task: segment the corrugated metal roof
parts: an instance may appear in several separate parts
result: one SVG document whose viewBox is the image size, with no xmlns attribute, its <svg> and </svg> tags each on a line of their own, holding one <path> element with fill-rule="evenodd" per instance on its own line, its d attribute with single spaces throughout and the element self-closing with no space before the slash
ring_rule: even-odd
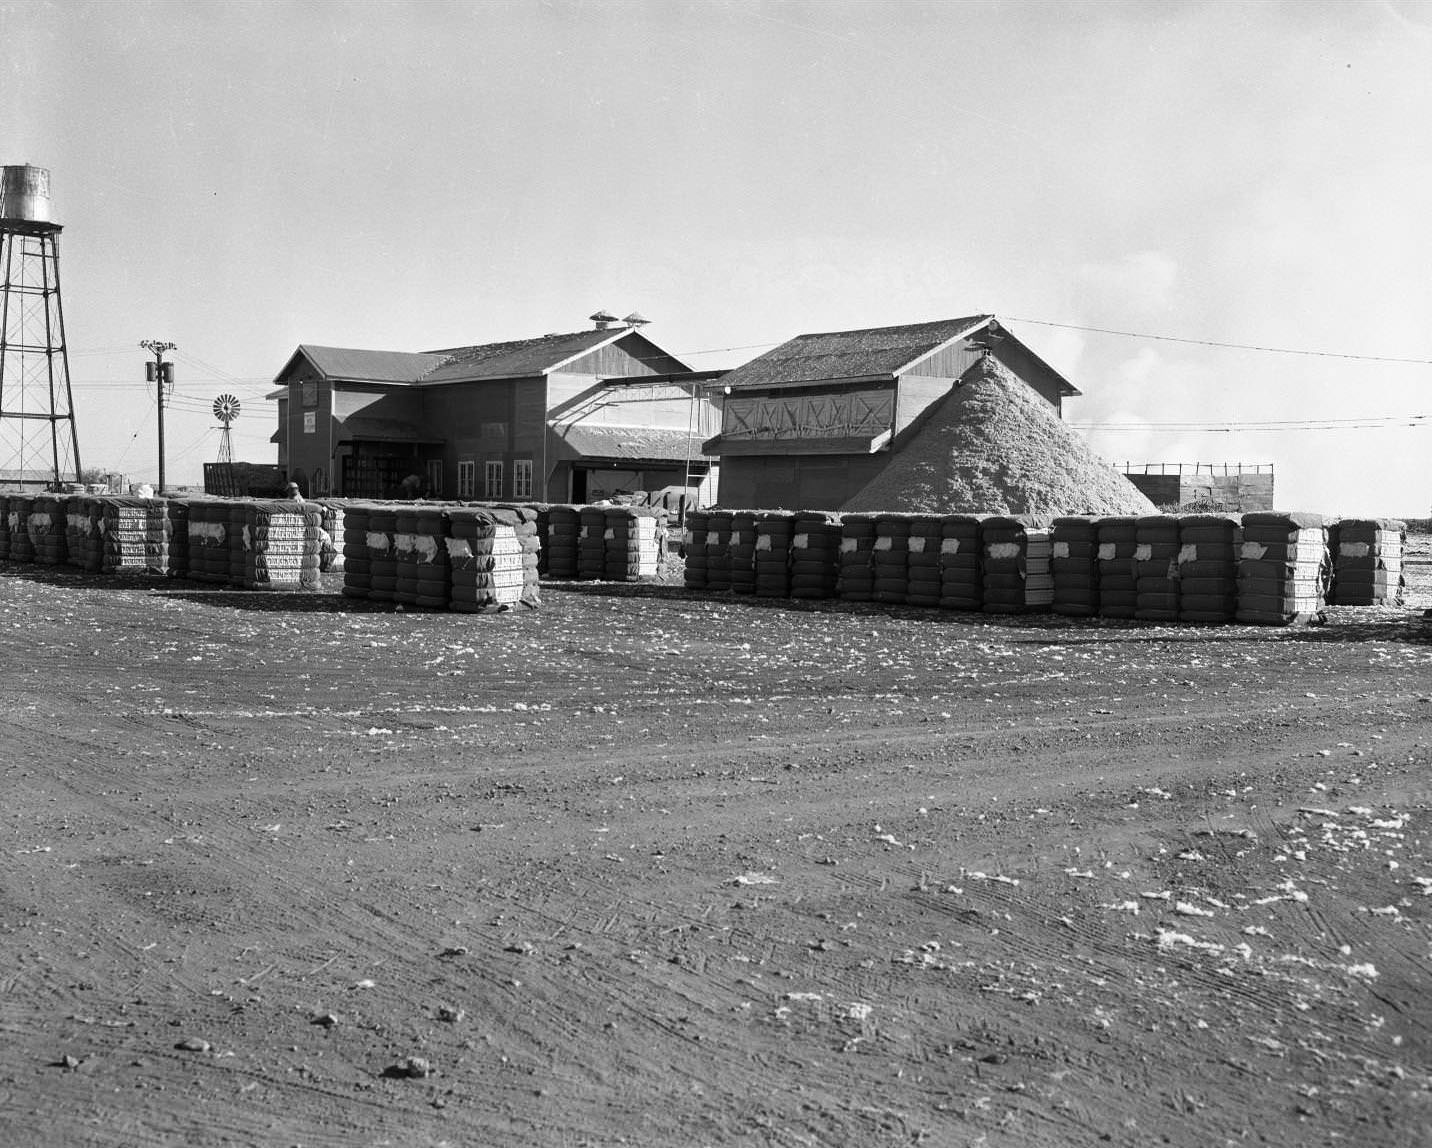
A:
<svg viewBox="0 0 1432 1148">
<path fill-rule="evenodd" d="M 700 436 L 691 436 L 683 429 L 620 425 L 578 424 L 554 425 L 552 430 L 568 447 L 582 457 L 635 460 L 683 461 L 689 456 L 694 459 L 705 459 L 711 457 L 701 454 L 702 442 Z"/>
<path fill-rule="evenodd" d="M 345 380 L 393 383 L 413 383 L 442 364 L 445 357 L 443 353 L 417 353 L 340 348 L 302 344 L 298 349 L 327 377 Z"/>
<path fill-rule="evenodd" d="M 987 321 L 993 316 L 977 315 L 960 318 L 900 326 L 800 335 L 727 374 L 722 382 L 731 388 L 754 387 L 784 383 L 890 376 Z"/>
<path fill-rule="evenodd" d="M 630 333 L 628 328 L 591 329 L 567 334 L 552 334 L 532 339 L 456 348 L 433 352 L 443 360 L 420 379 L 424 384 L 487 378 L 513 378 L 539 375 L 599 346 L 612 342 Z"/>
</svg>

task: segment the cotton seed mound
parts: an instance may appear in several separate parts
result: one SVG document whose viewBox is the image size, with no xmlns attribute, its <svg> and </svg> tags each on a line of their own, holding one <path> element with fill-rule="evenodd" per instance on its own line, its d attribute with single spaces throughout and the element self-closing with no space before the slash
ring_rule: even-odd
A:
<svg viewBox="0 0 1432 1148">
<path fill-rule="evenodd" d="M 1061 515 L 1142 515 L 1156 512 L 1151 502 L 1118 472 L 1097 456 L 1036 392 L 989 355 L 970 368 L 951 392 L 935 404 L 896 452 L 886 469 L 843 505 L 845 510 L 1024 515 L 1046 520 Z"/>
</svg>

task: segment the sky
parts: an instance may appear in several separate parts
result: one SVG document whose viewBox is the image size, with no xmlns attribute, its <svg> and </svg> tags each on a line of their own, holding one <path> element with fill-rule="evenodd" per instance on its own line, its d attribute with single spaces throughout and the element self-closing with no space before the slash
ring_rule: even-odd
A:
<svg viewBox="0 0 1432 1148">
<path fill-rule="evenodd" d="M 417 351 L 585 329 L 597 308 L 649 316 L 648 336 L 699 369 L 737 366 L 794 335 L 993 313 L 1083 392 L 1064 414 L 1113 463 L 1274 464 L 1280 509 L 1420 517 L 1432 513 L 1432 8 L 1430 0 L 1118 3 L 876 0 L 522 0 L 514 3 L 0 1 L 0 162 L 49 168 L 82 462 L 152 481 L 157 473 L 157 412 L 140 339 L 175 342 L 176 391 L 165 413 L 167 480 L 196 482 L 221 445 L 210 405 L 222 393 L 241 399 L 233 456 L 274 461 L 272 380 L 300 343 Z"/>
</svg>

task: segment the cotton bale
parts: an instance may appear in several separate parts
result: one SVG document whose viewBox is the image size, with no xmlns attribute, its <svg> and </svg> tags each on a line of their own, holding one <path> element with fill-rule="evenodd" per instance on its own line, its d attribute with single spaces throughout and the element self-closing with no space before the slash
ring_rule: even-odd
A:
<svg viewBox="0 0 1432 1148">
<path fill-rule="evenodd" d="M 909 532 L 906 544 L 906 569 L 907 579 L 905 603 L 913 606 L 938 607 L 942 596 L 941 547 L 943 539 L 943 517 L 935 514 L 910 514 L 909 519 Z"/>
<path fill-rule="evenodd" d="M 878 513 L 852 513 L 842 515 L 837 588 L 838 597 L 845 601 L 872 601 L 874 597 L 874 550 L 877 537 Z"/>
<path fill-rule="evenodd" d="M 30 564 L 35 562 L 35 550 L 29 527 L 29 519 L 34 510 L 35 497 L 31 495 L 17 494 L 11 496 L 7 513 L 10 536 L 10 560 L 19 563 Z"/>
<path fill-rule="evenodd" d="M 98 573 L 102 570 L 103 548 L 101 529 L 102 518 L 101 501 L 96 495 L 73 496 L 68 502 L 65 513 L 66 525 L 67 563 L 87 573 Z"/>
<path fill-rule="evenodd" d="M 378 601 L 394 601 L 397 587 L 397 558 L 395 543 L 398 521 L 398 510 L 394 504 L 374 504 L 369 512 L 366 539 L 369 561 L 369 598 Z"/>
<path fill-rule="evenodd" d="M 783 598 L 791 596 L 791 581 L 792 551 L 797 513 L 790 511 L 762 511 L 756 514 L 754 527 L 755 535 L 753 563 L 754 577 L 754 591 L 757 596 Z"/>
<path fill-rule="evenodd" d="M 1235 620 L 1249 624 L 1280 625 L 1313 620 L 1321 615 L 1332 570 L 1324 521 L 1318 514 L 1259 512 L 1242 515 L 1242 539 L 1238 569 L 1238 607 Z"/>
<path fill-rule="evenodd" d="M 100 515 L 98 527 L 101 540 L 101 568 L 105 574 L 140 574 L 167 575 L 169 571 L 169 542 L 170 528 L 168 499 L 134 496 L 106 496 L 99 499 Z M 225 577 L 227 581 L 227 546 L 225 546 Z"/>
<path fill-rule="evenodd" d="M 799 511 L 794 519 L 791 543 L 791 597 L 803 599 L 828 599 L 836 596 L 842 533 L 842 516 L 835 512 Z"/>
<path fill-rule="evenodd" d="M 1050 530 L 1052 589 L 1051 612 L 1066 616 L 1095 616 L 1099 611 L 1098 529 L 1095 520 L 1085 516 L 1063 516 L 1053 519 Z"/>
<path fill-rule="evenodd" d="M 622 506 L 604 508 L 603 538 L 605 543 L 603 576 L 610 581 L 634 581 L 658 576 L 664 563 L 665 553 L 665 511 L 660 508 Z"/>
<path fill-rule="evenodd" d="M 983 605 L 983 562 L 981 552 L 981 520 L 979 516 L 964 514 L 941 515 L 940 570 L 941 576 L 940 609 L 980 611 Z"/>
<path fill-rule="evenodd" d="M 1238 594 L 1238 562 L 1242 541 L 1241 523 L 1236 517 L 1210 514 L 1180 516 L 1179 521 L 1179 549 L 1175 567 L 1179 584 L 1178 616 L 1181 621 L 1199 623 L 1228 623 L 1236 618 Z"/>
<path fill-rule="evenodd" d="M 66 564 L 67 559 L 67 530 L 68 496 L 46 493 L 36 497 L 27 521 L 35 562 L 40 565 L 55 566 Z"/>
<path fill-rule="evenodd" d="M 729 591 L 731 587 L 731 567 L 730 546 L 733 518 L 733 511 L 716 509 L 709 512 L 707 522 L 706 556 L 707 560 L 707 588 L 713 591 Z"/>
<path fill-rule="evenodd" d="M 240 536 L 242 548 L 242 576 L 239 585 L 248 590 L 262 589 L 313 590 L 319 588 L 323 534 L 321 506 L 315 503 L 284 500 L 247 502 L 233 511 L 244 516 Z"/>
<path fill-rule="evenodd" d="M 548 508 L 545 520 L 545 532 L 541 533 L 543 551 L 546 556 L 546 575 L 554 579 L 573 579 L 578 577 L 579 543 L 582 527 L 581 511 L 578 506 L 569 504 L 553 504 Z M 539 532 L 543 521 L 539 518 Z"/>
<path fill-rule="evenodd" d="M 529 563 L 526 559 L 537 551 L 524 548 L 523 535 L 529 531 L 536 538 L 535 514 L 530 521 L 513 509 L 469 507 L 453 507 L 448 513 L 450 535 L 445 539 L 451 579 L 449 609 L 466 613 L 506 610 L 518 605 L 534 608 L 540 604 L 540 584 L 535 562 Z"/>
<path fill-rule="evenodd" d="M 1135 582 L 1135 618 L 1152 621 L 1177 621 L 1179 612 L 1179 584 L 1176 566 L 1180 547 L 1179 520 L 1176 515 L 1142 515 L 1136 519 L 1135 544 L 1133 567 Z"/>
<path fill-rule="evenodd" d="M 1404 559 L 1407 529 L 1405 522 L 1394 519 L 1344 519 L 1333 525 L 1330 531 L 1330 546 L 1333 570 L 1329 601 L 1341 606 L 1399 605 L 1405 588 Z"/>
<path fill-rule="evenodd" d="M 707 590 L 707 567 L 706 544 L 707 526 L 709 515 L 703 510 L 688 510 L 685 515 L 682 546 L 684 557 L 683 582 L 687 589 L 698 591 Z"/>
<path fill-rule="evenodd" d="M 449 552 L 445 541 L 450 535 L 450 520 L 441 507 L 428 504 L 396 507 L 396 522 L 393 537 L 393 548 L 396 566 L 393 601 L 406 605 L 445 610 L 450 598 Z"/>
<path fill-rule="evenodd" d="M 356 502 L 346 506 L 345 510 L 342 539 L 344 580 L 342 594 L 347 597 L 365 599 L 370 596 L 372 560 L 368 543 L 372 509 L 371 504 Z"/>
<path fill-rule="evenodd" d="M 188 577 L 190 564 L 188 527 L 190 500 L 181 498 L 170 498 L 166 500 L 165 513 L 167 524 L 167 542 L 166 569 L 169 577 Z"/>
<path fill-rule="evenodd" d="M 908 561 L 911 514 L 882 512 L 876 515 L 875 538 L 871 553 L 872 572 L 871 591 L 873 600 L 889 604 L 905 604 L 908 592 Z"/>
<path fill-rule="evenodd" d="M 606 510 L 600 506 L 582 506 L 579 512 L 578 567 L 577 577 L 582 580 L 601 581 L 606 575 Z"/>
<path fill-rule="evenodd" d="M 1137 516 L 1115 516 L 1099 517 L 1096 522 L 1098 544 L 1097 557 L 1098 565 L 1099 617 L 1130 620 L 1135 617 L 1137 606 L 1137 580 L 1134 563 L 1138 542 Z"/>
</svg>

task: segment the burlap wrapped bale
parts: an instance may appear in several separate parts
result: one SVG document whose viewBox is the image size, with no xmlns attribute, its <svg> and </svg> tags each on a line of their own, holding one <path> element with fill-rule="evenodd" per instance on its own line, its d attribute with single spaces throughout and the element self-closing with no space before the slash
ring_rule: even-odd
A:
<svg viewBox="0 0 1432 1148">
<path fill-rule="evenodd" d="M 1332 567 L 1327 547 L 1327 531 L 1321 516 L 1309 513 L 1258 512 L 1242 515 L 1242 541 L 1238 570 L 1238 607 L 1235 620 L 1248 624 L 1283 625 L 1301 621 L 1314 621 L 1321 617 Z"/>
<path fill-rule="evenodd" d="M 604 508 L 603 538 L 605 543 L 604 560 L 604 578 L 610 581 L 635 581 L 659 576 L 665 557 L 665 511 L 658 508 L 621 506 Z"/>
<path fill-rule="evenodd" d="M 906 548 L 907 587 L 905 601 L 908 606 L 938 607 L 942 594 L 941 549 L 943 538 L 943 517 L 935 514 L 912 514 Z"/>
<path fill-rule="evenodd" d="M 509 609 L 518 605 L 534 608 L 540 605 L 540 585 L 535 559 L 541 544 L 536 534 L 536 513 L 527 521 L 517 510 L 456 507 L 449 511 L 450 536 L 446 539 L 451 577 L 450 609 L 470 613 Z M 538 545 L 530 548 L 524 547 L 524 537 L 529 533 Z"/>
<path fill-rule="evenodd" d="M 1028 612 L 1049 612 L 1052 607 L 1054 590 L 1052 568 L 1052 543 L 1050 531 L 1047 527 L 1032 525 L 1026 529 L 1025 558 L 1025 605 Z"/>
<path fill-rule="evenodd" d="M 796 513 L 791 511 L 763 511 L 756 514 L 754 527 L 755 537 L 753 562 L 755 595 L 763 597 L 783 598 L 791 596 L 791 579 L 792 549 L 795 531 Z"/>
<path fill-rule="evenodd" d="M 1099 610 L 1098 549 L 1098 530 L 1096 521 L 1086 516 L 1062 516 L 1054 519 L 1050 529 L 1051 569 L 1053 584 L 1051 611 L 1059 615 L 1084 617 L 1096 615 Z"/>
<path fill-rule="evenodd" d="M 877 535 L 878 514 L 842 514 L 837 589 L 838 597 L 844 601 L 872 601 L 874 597 L 874 551 Z"/>
<path fill-rule="evenodd" d="M 188 577 L 190 565 L 188 523 L 190 512 L 190 500 L 170 497 L 166 501 L 165 513 L 168 522 L 166 568 L 169 577 Z"/>
<path fill-rule="evenodd" d="M 346 505 L 343 522 L 342 546 L 344 579 L 342 593 L 346 597 L 368 599 L 371 589 L 371 572 L 372 562 L 368 543 L 372 506 L 366 503 L 354 502 Z"/>
<path fill-rule="evenodd" d="M 941 609 L 981 611 L 983 603 L 983 562 L 981 552 L 980 517 L 961 513 L 940 516 L 942 531 L 940 548 L 941 594 L 939 605 Z"/>
<path fill-rule="evenodd" d="M 323 539 L 320 557 L 320 569 L 322 573 L 343 572 L 345 565 L 344 543 L 346 515 L 349 499 L 326 499 L 321 502 Z"/>
<path fill-rule="evenodd" d="M 799 511 L 795 518 L 791 543 L 791 597 L 803 599 L 827 599 L 836 597 L 842 533 L 842 516 L 835 512 Z"/>
<path fill-rule="evenodd" d="M 1172 515 L 1144 515 L 1136 518 L 1135 547 L 1133 563 L 1135 582 L 1135 618 L 1150 621 L 1177 621 L 1179 608 L 1179 587 L 1176 565 L 1179 548 L 1179 519 Z"/>
<path fill-rule="evenodd" d="M 320 572 L 323 541 L 323 510 L 317 503 L 288 500 L 248 502 L 242 506 L 243 522 L 241 533 L 243 572 L 239 585 L 246 589 L 317 590 L 320 586 Z"/>
<path fill-rule="evenodd" d="M 10 497 L 7 516 L 10 533 L 10 561 L 31 565 L 35 560 L 35 551 L 29 528 L 29 519 L 34 507 L 35 497 L 31 495 L 15 494 Z"/>
<path fill-rule="evenodd" d="M 67 563 L 87 573 L 98 573 L 102 571 L 103 545 L 101 531 L 102 514 L 100 497 L 91 495 L 74 496 L 69 500 L 66 510 Z"/>
<path fill-rule="evenodd" d="M 876 516 L 875 529 L 876 536 L 872 551 L 872 600 L 891 604 L 905 604 L 908 592 L 908 562 L 911 515 L 902 513 L 880 513 Z"/>
<path fill-rule="evenodd" d="M 394 601 L 397 587 L 397 556 L 395 547 L 398 519 L 398 508 L 392 504 L 380 504 L 371 506 L 368 517 L 368 527 L 365 533 L 369 562 L 369 598 L 376 601 Z"/>
<path fill-rule="evenodd" d="M 1181 516 L 1179 520 L 1179 549 L 1175 566 L 1179 584 L 1178 618 L 1185 622 L 1218 624 L 1232 622 L 1237 613 L 1238 562 L 1242 541 L 1241 524 L 1236 517 L 1209 514 Z"/>
<path fill-rule="evenodd" d="M 171 529 L 168 499 L 131 496 L 109 496 L 99 499 L 100 519 L 98 528 L 101 539 L 101 568 L 105 574 L 141 574 L 166 575 L 169 571 L 169 542 Z M 224 537 L 227 544 L 227 530 Z"/>
<path fill-rule="evenodd" d="M 1098 551 L 1099 617 L 1118 619 L 1133 619 L 1137 608 L 1137 581 L 1134 564 L 1137 547 L 1137 518 L 1133 516 L 1106 516 L 1096 520 Z"/>
<path fill-rule="evenodd" d="M 188 505 L 187 533 L 189 562 L 188 576 L 195 580 L 212 584 L 227 583 L 229 575 L 229 521 L 230 507 L 227 501 L 215 499 L 190 499 Z"/>
<path fill-rule="evenodd" d="M 67 524 L 68 496 L 45 493 L 37 496 L 27 521 L 36 564 L 50 566 L 64 565 L 67 560 Z"/>
<path fill-rule="evenodd" d="M 607 565 L 606 556 L 606 510 L 600 506 L 582 506 L 579 512 L 578 569 L 577 577 L 581 580 L 600 581 L 605 577 Z"/>
<path fill-rule="evenodd" d="M 707 567 L 706 544 L 708 514 L 701 510 L 687 510 L 683 526 L 683 550 L 684 558 L 683 583 L 688 590 L 702 591 L 707 590 Z"/>
<path fill-rule="evenodd" d="M 1329 602 L 1342 606 L 1400 605 L 1406 584 L 1403 566 L 1407 531 L 1406 523 L 1395 519 L 1344 519 L 1329 528 L 1333 570 Z"/>
<path fill-rule="evenodd" d="M 983 612 L 1002 614 L 1024 613 L 1026 609 L 1025 590 L 1027 524 L 1019 516 L 993 515 L 982 519 L 980 523 L 980 551 L 982 567 Z"/>
<path fill-rule="evenodd" d="M 549 507 L 546 516 L 546 532 L 541 537 L 545 555 L 546 575 L 554 579 L 573 579 L 578 577 L 579 559 L 579 540 L 582 528 L 581 512 L 578 506 L 566 504 L 554 504 Z M 539 517 L 539 531 L 542 521 Z"/>
<path fill-rule="evenodd" d="M 755 593 L 756 511 L 748 510 L 736 510 L 731 513 L 730 533 L 727 551 L 728 557 L 730 588 L 733 593 L 748 595 Z"/>
<path fill-rule="evenodd" d="M 396 568 L 393 600 L 403 605 L 439 609 L 447 609 L 451 590 L 449 553 L 446 540 L 450 535 L 450 520 L 441 507 L 429 504 L 397 507 L 393 546 Z"/>
<path fill-rule="evenodd" d="M 708 513 L 706 550 L 707 562 L 707 586 L 710 591 L 729 591 L 731 587 L 731 569 L 730 546 L 733 513 L 727 510 L 713 509 Z"/>
</svg>

